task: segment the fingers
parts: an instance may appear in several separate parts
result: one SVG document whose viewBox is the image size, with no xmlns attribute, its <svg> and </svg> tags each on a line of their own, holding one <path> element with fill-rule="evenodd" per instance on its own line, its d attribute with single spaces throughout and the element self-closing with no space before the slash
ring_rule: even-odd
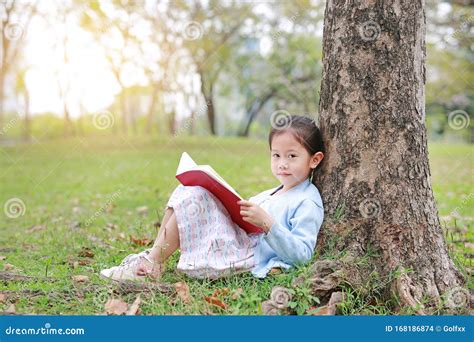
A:
<svg viewBox="0 0 474 342">
<path fill-rule="evenodd" d="M 242 206 L 252 206 L 253 204 L 252 202 L 244 200 L 241 200 L 236 203 Z"/>
</svg>

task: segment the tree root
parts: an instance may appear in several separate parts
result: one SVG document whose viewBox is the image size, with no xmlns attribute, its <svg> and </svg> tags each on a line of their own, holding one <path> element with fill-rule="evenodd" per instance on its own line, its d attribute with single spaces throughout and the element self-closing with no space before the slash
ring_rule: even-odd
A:
<svg viewBox="0 0 474 342">
<path fill-rule="evenodd" d="M 4 272 L 5 271 L 0 271 L 0 280 L 7 281 L 34 281 L 40 279 L 36 277 L 22 275 L 14 273 Z"/>
<path fill-rule="evenodd" d="M 393 284 L 395 288 L 396 292 L 400 297 L 401 302 L 402 306 L 410 307 L 413 308 L 418 315 L 426 315 L 425 309 L 423 305 L 415 298 L 420 296 L 418 289 L 412 283 L 410 277 L 406 274 L 402 274 L 399 278 L 395 279 Z"/>
</svg>

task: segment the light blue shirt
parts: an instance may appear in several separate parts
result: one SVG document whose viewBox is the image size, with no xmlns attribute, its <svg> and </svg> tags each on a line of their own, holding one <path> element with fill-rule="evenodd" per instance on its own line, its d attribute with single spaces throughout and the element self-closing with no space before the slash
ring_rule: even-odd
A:
<svg viewBox="0 0 474 342">
<path fill-rule="evenodd" d="M 256 264 L 252 270 L 252 274 L 258 278 L 264 278 L 272 268 L 277 267 L 288 269 L 294 265 L 306 263 L 312 258 L 316 244 L 318 233 L 324 218 L 324 212 L 322 200 L 318 188 L 307 179 L 287 191 L 277 196 L 270 195 L 281 189 L 283 185 L 261 192 L 248 200 L 259 205 L 275 220 L 268 233 L 259 235 L 259 241 L 254 250 L 254 256 Z"/>
</svg>

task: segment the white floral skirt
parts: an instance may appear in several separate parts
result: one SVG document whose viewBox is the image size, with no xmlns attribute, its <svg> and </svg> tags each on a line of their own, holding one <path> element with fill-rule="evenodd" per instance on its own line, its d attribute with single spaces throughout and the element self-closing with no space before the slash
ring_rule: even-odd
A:
<svg viewBox="0 0 474 342">
<path fill-rule="evenodd" d="M 187 186 L 179 185 L 173 192 L 166 206 L 173 208 L 176 218 L 178 227 L 181 253 L 177 269 L 191 277 L 216 279 L 238 273 L 250 271 L 255 266 L 254 255 L 254 250 L 260 238 L 257 234 L 248 234 L 232 221 L 227 210 L 222 204 L 212 193 L 200 186 Z"/>
</svg>

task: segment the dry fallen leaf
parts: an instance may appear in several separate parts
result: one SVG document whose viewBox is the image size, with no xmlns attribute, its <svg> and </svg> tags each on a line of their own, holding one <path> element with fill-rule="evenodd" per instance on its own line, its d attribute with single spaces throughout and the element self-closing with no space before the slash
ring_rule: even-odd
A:
<svg viewBox="0 0 474 342">
<path fill-rule="evenodd" d="M 240 298 L 241 294 L 243 293 L 243 289 L 241 288 L 237 288 L 233 293 L 231 298 L 234 300 L 238 300 L 236 299 Z"/>
<path fill-rule="evenodd" d="M 119 228 L 117 224 L 111 223 L 110 222 L 106 224 L 106 229 L 110 231 L 113 230 L 115 230 Z"/>
<path fill-rule="evenodd" d="M 216 289 L 211 297 L 217 297 L 221 296 L 222 297 L 226 296 L 229 292 L 229 289 L 228 288 L 225 288 L 221 289 Z"/>
<path fill-rule="evenodd" d="M 219 307 L 225 310 L 227 309 L 227 305 L 217 298 L 210 296 L 212 297 L 204 297 L 204 298 L 207 302 L 211 304 Z"/>
<path fill-rule="evenodd" d="M 131 242 L 137 245 L 142 246 L 148 246 L 152 244 L 153 242 L 153 240 L 146 238 L 140 239 L 136 238 L 132 235 L 130 235 L 130 238 Z"/>
<path fill-rule="evenodd" d="M 28 233 L 36 232 L 38 231 L 42 231 L 46 229 L 46 225 L 34 225 L 28 229 L 27 232 Z"/>
<path fill-rule="evenodd" d="M 105 310 L 106 314 L 111 315 L 121 315 L 127 312 L 128 307 L 127 303 L 126 303 L 120 299 L 109 299 L 105 304 Z"/>
<path fill-rule="evenodd" d="M 7 297 L 8 296 L 4 293 L 0 293 L 0 303 L 4 303 L 6 301 Z"/>
<path fill-rule="evenodd" d="M 5 311 L 5 313 L 14 314 L 16 313 L 16 309 L 15 304 L 11 304 Z"/>
<path fill-rule="evenodd" d="M 178 282 L 174 284 L 178 297 L 185 303 L 187 304 L 191 302 L 191 299 L 189 287 L 185 282 Z"/>
<path fill-rule="evenodd" d="M 127 311 L 126 314 L 127 315 L 134 315 L 138 314 L 140 309 L 139 308 L 140 303 L 141 305 L 141 300 L 140 295 L 138 295 L 135 300 Z"/>
<path fill-rule="evenodd" d="M 90 265 L 94 263 L 94 261 L 89 259 L 82 259 L 78 261 L 78 264 L 81 266 L 85 266 Z"/>
<path fill-rule="evenodd" d="M 94 252 L 88 247 L 84 247 L 79 251 L 78 255 L 79 257 L 92 258 L 94 257 Z"/>
<path fill-rule="evenodd" d="M 273 275 L 279 274 L 282 273 L 282 272 L 280 268 L 272 268 L 269 273 Z"/>
<path fill-rule="evenodd" d="M 12 270 L 16 267 L 14 265 L 7 263 L 4 265 L 4 270 L 9 271 L 7 270 Z"/>
<path fill-rule="evenodd" d="M 72 280 L 76 282 L 87 282 L 89 281 L 89 277 L 84 275 L 74 275 L 73 277 L 72 275 Z"/>
</svg>

